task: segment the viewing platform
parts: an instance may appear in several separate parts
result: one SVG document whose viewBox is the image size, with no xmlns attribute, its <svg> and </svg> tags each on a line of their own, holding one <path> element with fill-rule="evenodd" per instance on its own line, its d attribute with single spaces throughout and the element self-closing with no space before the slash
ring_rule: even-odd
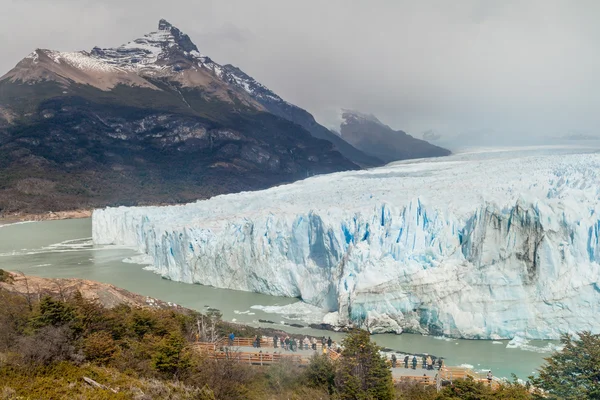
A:
<svg viewBox="0 0 600 400">
<path fill-rule="evenodd" d="M 212 359 L 221 360 L 230 359 L 256 366 L 267 366 L 284 361 L 291 362 L 300 366 L 305 366 L 309 364 L 311 358 L 316 354 L 324 354 L 322 342 L 318 341 L 316 350 L 312 349 L 310 344 L 308 351 L 303 347 L 295 351 L 286 350 L 280 347 L 275 348 L 271 339 L 261 338 L 259 347 L 255 347 L 255 338 L 236 338 L 230 346 L 229 339 L 222 339 L 214 343 L 198 342 L 193 346 L 198 350 L 204 352 Z M 491 383 L 484 374 L 480 374 L 468 368 L 448 366 L 443 365 L 441 369 L 426 369 L 419 366 L 415 369 L 402 367 L 403 363 L 398 362 L 398 366 L 390 369 L 394 382 L 416 382 L 420 384 L 435 386 L 439 388 L 451 384 L 456 380 L 470 379 L 490 386 L 495 390 L 499 387 L 500 383 L 498 379 L 493 377 Z M 333 349 L 326 349 L 327 356 L 333 361 L 338 360 L 342 355 Z"/>
</svg>

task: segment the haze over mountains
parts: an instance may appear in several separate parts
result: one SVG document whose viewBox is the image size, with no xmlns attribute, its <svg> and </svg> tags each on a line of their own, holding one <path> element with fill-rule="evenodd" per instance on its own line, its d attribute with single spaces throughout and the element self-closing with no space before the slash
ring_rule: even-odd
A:
<svg viewBox="0 0 600 400">
<path fill-rule="evenodd" d="M 37 49 L 0 79 L 0 212 L 23 211 L 36 212 L 113 204 L 166 203 L 184 202 L 228 192 L 258 189 L 318 174 L 381 165 L 381 159 L 356 148 L 316 122 L 308 112 L 287 102 L 238 68 L 231 65 L 221 65 L 202 54 L 188 36 L 162 19 L 156 31 L 116 48 L 94 48 L 90 51 L 70 52 Z"/>
<path fill-rule="evenodd" d="M 451 154 L 450 151 L 431 144 L 424 140 L 417 139 L 409 135 L 403 131 L 396 131 L 381 122 L 374 116 L 350 110 L 343 110 L 342 115 L 343 121 L 340 127 L 340 131 L 342 138 L 358 149 L 387 163 L 399 160 L 407 159 L 433 157 L 446 156 Z"/>
</svg>

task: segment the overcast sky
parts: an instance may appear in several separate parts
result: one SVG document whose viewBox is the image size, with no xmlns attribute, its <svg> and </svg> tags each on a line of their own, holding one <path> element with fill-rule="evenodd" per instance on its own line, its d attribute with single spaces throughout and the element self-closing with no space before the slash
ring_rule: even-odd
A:
<svg viewBox="0 0 600 400">
<path fill-rule="evenodd" d="M 524 137 L 546 137 L 576 134 L 596 135 L 600 133 L 600 0 L 440 0 L 436 1 L 366 0 L 215 0 L 1 0 L 0 22 L 0 76 L 35 48 L 48 48 L 60 50 L 88 50 L 95 46 L 107 47 L 119 45 L 154 30 L 160 18 L 165 18 L 190 36 L 202 52 L 221 64 L 230 63 L 238 66 L 287 100 L 309 110 L 324 126 L 333 127 L 338 123 L 339 108 L 350 108 L 373 114 L 389 125 L 420 137 L 424 131 L 432 130 L 445 137 L 483 136 L 508 143 Z"/>
</svg>

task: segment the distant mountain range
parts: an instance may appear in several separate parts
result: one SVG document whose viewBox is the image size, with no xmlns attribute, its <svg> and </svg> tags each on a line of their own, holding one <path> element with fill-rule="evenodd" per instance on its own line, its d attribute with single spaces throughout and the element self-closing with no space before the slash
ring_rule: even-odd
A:
<svg viewBox="0 0 600 400">
<path fill-rule="evenodd" d="M 408 159 L 432 157 L 446 156 L 452 154 L 449 150 L 433 145 L 426 141 L 414 138 L 403 131 L 396 131 L 381 122 L 373 115 L 364 114 L 356 111 L 348 110 L 342 110 L 342 117 L 343 121 L 340 127 L 341 137 L 358 149 L 367 154 L 377 158 L 387 163 L 400 160 Z"/>
<path fill-rule="evenodd" d="M 316 122 L 310 113 L 286 101 L 233 65 L 220 65 L 201 53 L 188 36 L 166 21 L 161 19 L 157 30 L 119 47 L 103 49 L 96 47 L 90 51 L 70 52 L 37 49 L 0 79 L 0 214 L 16 211 L 37 212 L 118 204 L 179 203 L 230 192 L 259 189 L 317 174 L 381 165 L 385 160 L 372 153 L 357 148 Z"/>
</svg>

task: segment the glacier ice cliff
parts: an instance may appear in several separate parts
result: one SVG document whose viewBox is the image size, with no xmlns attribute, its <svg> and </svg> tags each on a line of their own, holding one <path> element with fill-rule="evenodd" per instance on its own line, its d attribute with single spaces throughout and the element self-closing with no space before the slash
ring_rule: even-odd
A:
<svg viewBox="0 0 600 400">
<path fill-rule="evenodd" d="M 497 339 L 518 337 L 547 339 L 558 338 L 561 333 L 587 329 L 600 333 L 600 154 L 569 149 L 540 149 L 524 151 L 502 151 L 465 154 L 444 158 L 395 163 L 376 169 L 324 175 L 262 191 L 231 194 L 181 206 L 109 208 L 93 212 L 93 239 L 96 244 L 118 244 L 132 247 L 152 258 L 156 273 L 173 280 L 296 298 L 327 310 L 326 321 L 365 327 L 374 332 L 419 332 L 456 337 Z"/>
</svg>

